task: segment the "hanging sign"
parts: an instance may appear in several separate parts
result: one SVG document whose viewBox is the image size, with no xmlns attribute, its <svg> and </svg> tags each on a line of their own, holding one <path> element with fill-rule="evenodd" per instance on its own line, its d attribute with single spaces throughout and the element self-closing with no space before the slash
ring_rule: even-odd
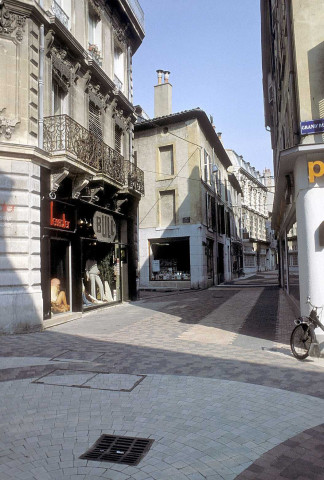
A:
<svg viewBox="0 0 324 480">
<path fill-rule="evenodd" d="M 117 232 L 116 222 L 112 216 L 98 211 L 94 213 L 93 222 L 93 229 L 98 241 L 109 243 L 114 242 Z"/>
</svg>

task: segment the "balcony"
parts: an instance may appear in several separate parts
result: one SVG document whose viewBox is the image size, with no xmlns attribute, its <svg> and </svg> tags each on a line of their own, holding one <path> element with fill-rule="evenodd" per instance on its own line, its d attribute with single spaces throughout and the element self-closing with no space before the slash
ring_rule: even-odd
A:
<svg viewBox="0 0 324 480">
<path fill-rule="evenodd" d="M 126 0 L 126 2 L 136 18 L 142 29 L 144 32 L 144 13 L 138 1 L 139 0 Z"/>
<path fill-rule="evenodd" d="M 102 174 L 116 184 L 121 188 L 129 188 L 139 193 L 144 194 L 144 173 L 140 169 L 102 141 L 95 135 L 67 115 L 59 115 L 44 118 L 44 150 L 51 154 L 62 155 L 70 154 L 76 157 L 76 161 L 82 166 L 88 167 L 93 170 L 94 174 Z"/>
<path fill-rule="evenodd" d="M 114 76 L 114 84 L 115 84 L 119 91 L 123 91 L 123 83 L 115 73 Z"/>
<path fill-rule="evenodd" d="M 101 51 L 100 51 L 98 46 L 94 44 L 90 44 L 89 42 L 88 50 L 90 55 L 96 62 L 100 67 L 102 66 L 102 62 Z"/>
<path fill-rule="evenodd" d="M 52 1 L 52 7 L 51 7 L 53 14 L 54 12 L 55 17 L 59 19 L 62 24 L 68 29 L 69 27 L 69 18 L 68 16 L 61 7 L 55 0 Z"/>
</svg>

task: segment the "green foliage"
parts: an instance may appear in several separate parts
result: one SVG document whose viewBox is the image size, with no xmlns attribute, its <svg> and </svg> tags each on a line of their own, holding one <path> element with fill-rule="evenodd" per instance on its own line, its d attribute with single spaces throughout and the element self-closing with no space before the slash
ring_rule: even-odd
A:
<svg viewBox="0 0 324 480">
<path fill-rule="evenodd" d="M 98 267 L 100 272 L 100 276 L 103 282 L 107 280 L 110 287 L 114 282 L 114 268 L 112 264 L 112 260 L 113 252 L 109 252 L 98 264 Z"/>
</svg>

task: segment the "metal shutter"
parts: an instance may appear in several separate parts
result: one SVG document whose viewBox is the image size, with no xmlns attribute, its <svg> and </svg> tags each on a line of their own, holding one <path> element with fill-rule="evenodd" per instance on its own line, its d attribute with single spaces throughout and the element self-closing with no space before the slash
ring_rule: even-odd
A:
<svg viewBox="0 0 324 480">
<path fill-rule="evenodd" d="M 89 102 L 89 131 L 93 134 L 97 136 L 100 140 L 103 140 L 103 136 L 101 120 L 101 114 L 99 109 L 91 102 Z"/>
</svg>

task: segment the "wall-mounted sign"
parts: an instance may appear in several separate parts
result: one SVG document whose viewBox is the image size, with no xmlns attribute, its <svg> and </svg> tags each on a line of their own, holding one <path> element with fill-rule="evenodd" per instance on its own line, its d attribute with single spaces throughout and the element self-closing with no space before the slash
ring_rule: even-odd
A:
<svg viewBox="0 0 324 480">
<path fill-rule="evenodd" d="M 319 120 L 315 120 L 305 121 L 300 123 L 301 135 L 306 135 L 311 134 L 324 132 L 324 119 L 317 119 Z"/>
<path fill-rule="evenodd" d="M 309 181 L 310 183 L 314 183 L 315 182 L 315 178 L 320 177 L 324 175 L 324 161 L 315 161 L 313 162 L 308 162 L 308 171 Z"/>
<path fill-rule="evenodd" d="M 75 215 L 73 207 L 69 205 L 60 202 L 50 201 L 50 219 L 49 226 L 52 227 L 65 230 L 70 230 L 68 231 L 74 230 L 74 219 Z"/>
<path fill-rule="evenodd" d="M 93 222 L 93 229 L 96 236 L 98 240 L 104 242 L 109 243 L 114 242 L 117 232 L 116 222 L 112 216 L 98 211 L 94 213 Z"/>
</svg>

